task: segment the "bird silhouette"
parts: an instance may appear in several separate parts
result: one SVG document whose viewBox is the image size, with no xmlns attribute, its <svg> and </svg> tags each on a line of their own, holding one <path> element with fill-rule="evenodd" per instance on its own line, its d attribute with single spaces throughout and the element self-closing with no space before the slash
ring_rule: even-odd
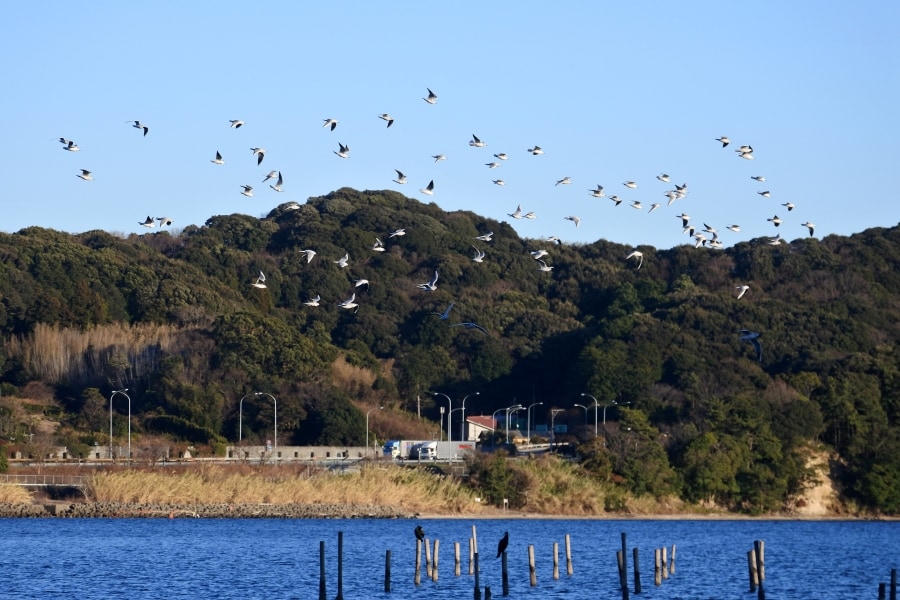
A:
<svg viewBox="0 0 900 600">
<path fill-rule="evenodd" d="M 506 551 L 509 541 L 509 535 L 506 531 L 504 535 L 501 539 L 498 544 L 497 559 Z"/>
<path fill-rule="evenodd" d="M 421 525 L 417 525 L 415 529 L 415 533 L 416 539 L 420 541 L 424 541 L 425 535 L 424 529 L 423 529 Z"/>
</svg>

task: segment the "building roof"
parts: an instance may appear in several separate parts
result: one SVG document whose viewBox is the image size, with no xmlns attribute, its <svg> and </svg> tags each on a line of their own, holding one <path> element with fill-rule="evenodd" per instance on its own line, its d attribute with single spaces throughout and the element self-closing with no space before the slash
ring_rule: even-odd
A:
<svg viewBox="0 0 900 600">
<path fill-rule="evenodd" d="M 495 419 L 491 416 L 470 416 L 466 418 L 466 422 L 472 423 L 480 427 L 491 430 L 493 431 L 496 427 L 496 423 Z"/>
</svg>

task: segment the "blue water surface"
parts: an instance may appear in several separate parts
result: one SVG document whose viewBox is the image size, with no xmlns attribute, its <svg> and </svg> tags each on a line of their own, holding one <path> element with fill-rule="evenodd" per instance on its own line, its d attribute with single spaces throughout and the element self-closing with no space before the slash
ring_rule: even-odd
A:
<svg viewBox="0 0 900 600">
<path fill-rule="evenodd" d="M 755 540 L 765 540 L 766 596 L 769 600 L 854 599 L 877 598 L 878 582 L 887 582 L 900 557 L 900 522 L 824 521 L 561 520 L 557 519 L 477 520 L 456 519 L 404 520 L 334 520 L 176 519 L 0 519 L 0 592 L 4 598 L 48 599 L 315 599 L 319 597 L 319 545 L 325 541 L 326 598 L 334 600 L 338 592 L 337 532 L 343 532 L 342 596 L 346 599 L 473 599 L 475 577 L 468 575 L 468 541 L 476 527 L 481 566 L 480 584 L 490 586 L 494 598 L 501 598 L 501 561 L 495 557 L 498 540 L 509 530 L 508 562 L 510 598 L 589 600 L 621 598 L 615 555 L 625 532 L 629 559 L 629 584 L 635 598 L 702 600 L 750 599 L 747 554 Z M 430 540 L 440 540 L 437 582 L 423 576 L 419 586 L 414 583 L 415 542 L 414 525 L 422 524 Z M 675 573 L 658 587 L 653 584 L 653 550 L 676 545 Z M 634 595 L 632 548 L 638 547 L 642 594 Z M 392 592 L 384 592 L 385 552 L 391 550 Z M 570 535 L 574 574 L 566 575 L 564 535 Z M 534 545 L 537 585 L 529 585 L 528 546 Z M 454 576 L 454 542 L 460 542 L 463 575 Z M 553 579 L 553 542 L 559 545 L 559 579 Z"/>
</svg>

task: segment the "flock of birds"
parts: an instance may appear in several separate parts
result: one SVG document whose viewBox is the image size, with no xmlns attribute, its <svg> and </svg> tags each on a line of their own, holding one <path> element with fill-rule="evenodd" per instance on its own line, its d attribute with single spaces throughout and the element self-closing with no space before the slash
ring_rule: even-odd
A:
<svg viewBox="0 0 900 600">
<path fill-rule="evenodd" d="M 507 549 L 509 542 L 509 534 L 507 530 L 498 542 L 496 558 L 500 558 Z M 425 542 L 426 533 L 421 525 L 417 525 L 414 530 L 414 534 L 418 542 Z"/>
<path fill-rule="evenodd" d="M 683 212 L 675 217 L 681 221 L 682 232 L 690 237 L 694 246 L 719 249 L 724 247 L 718 228 L 704 222 L 702 229 L 695 225 L 690 215 Z M 358 311 L 360 306 L 357 291 L 363 286 L 368 290 L 369 280 L 355 279 L 349 297 L 336 304 L 341 309 Z M 483 245 L 493 242 L 493 232 L 485 232 L 474 238 L 472 261 L 483 264 L 488 257 Z M 688 196 L 688 183 L 682 183 L 667 188 L 661 193 L 667 207 Z M 551 273 L 555 267 L 546 260 L 551 253 L 545 249 L 530 251 L 538 272 Z M 587 191 L 592 198 L 608 198 L 616 208 L 626 200 L 614 192 L 609 195 L 603 185 L 597 185 Z M 262 179 L 276 193 L 284 192 L 284 178 L 281 170 L 272 170 Z M 172 226 L 173 218 L 148 216 L 138 224 L 147 228 Z M 484 165 L 490 170 L 498 169 L 511 158 L 506 152 L 497 152 Z M 636 247 L 623 258 L 625 262 L 634 264 L 637 271 L 644 265 L 644 253 Z M 537 220 L 535 211 L 526 211 L 519 203 L 515 210 L 506 214 L 513 219 Z M 738 158 L 749 161 L 755 160 L 754 148 L 748 144 L 739 146 L 734 150 Z M 432 292 L 438 289 L 439 273 L 436 269 L 431 279 L 416 286 L 420 291 Z M 761 361 L 761 352 L 758 333 L 741 330 L 741 339 L 752 342 Z M 250 147 L 251 157 L 260 166 L 266 157 L 266 149 L 262 147 Z M 350 145 L 338 141 L 338 148 L 332 152 L 339 158 L 348 160 L 351 150 Z M 126 121 L 146 138 L 151 128 L 139 120 Z M 337 118 L 324 118 L 322 127 L 331 132 L 337 131 L 340 122 Z M 80 149 L 75 141 L 61 137 L 59 141 L 67 152 L 76 152 Z M 450 325 L 488 333 L 485 329 L 476 323 L 465 321 Z M 488 143 L 473 133 L 467 145 L 482 150 Z M 371 252 L 382 252 L 386 249 L 383 240 L 375 234 Z M 431 106 L 438 103 L 438 95 L 426 87 L 427 93 L 422 99 Z M 396 177 L 391 180 L 398 185 L 407 185 L 407 174 L 395 168 Z M 435 195 L 435 180 L 431 179 L 419 192 L 428 196 Z M 350 265 L 349 252 L 333 261 L 342 270 Z M 95 177 L 89 169 L 80 169 L 76 176 L 85 181 L 92 181 Z M 240 184 L 240 193 L 247 197 L 254 197 L 254 185 Z M 546 151 L 540 146 L 534 145 L 524 150 L 532 156 L 542 156 Z M 266 289 L 265 274 L 261 272 L 251 286 L 260 289 Z M 750 289 L 748 284 L 735 285 L 737 299 L 741 299 Z M 786 222 L 777 213 L 767 219 L 776 229 Z M 302 303 L 309 307 L 319 307 L 322 300 L 319 294 Z M 377 115 L 390 129 L 396 120 L 389 113 Z M 216 165 L 226 165 L 225 159 L 218 149 L 210 162 Z M 565 176 L 555 180 L 555 186 L 573 185 L 573 177 Z M 562 218 L 571 222 L 577 228 L 583 223 L 580 215 L 568 215 Z M 724 135 L 715 139 L 723 150 L 731 145 L 730 137 Z M 638 181 L 626 180 L 622 184 L 626 190 L 631 191 L 640 188 Z M 673 180 L 668 173 L 660 173 L 655 177 L 660 183 L 669 184 Z M 228 126 L 236 130 L 246 125 L 242 119 L 231 119 Z M 663 201 L 649 203 L 647 214 L 652 213 L 663 207 Z M 307 264 L 318 254 L 310 248 L 300 251 L 305 255 Z M 627 203 L 634 210 L 644 210 L 644 203 L 636 199 Z M 781 245 L 784 241 L 779 233 L 767 240 L 770 245 Z M 388 233 L 388 239 L 406 234 L 405 227 Z M 807 228 L 810 236 L 814 235 L 815 225 L 809 220 L 800 225 Z M 761 198 L 769 199 L 773 195 L 769 188 L 756 192 Z M 731 224 L 723 229 L 733 233 L 741 232 L 740 224 Z M 796 208 L 793 202 L 785 202 L 780 204 L 789 214 Z M 751 175 L 750 179 L 758 183 L 766 183 L 766 178 L 761 175 Z M 556 236 L 547 236 L 544 242 L 560 244 L 561 240 Z M 446 160 L 446 154 L 431 155 L 435 163 Z M 295 201 L 284 206 L 288 211 L 301 208 Z M 452 302 L 445 312 L 438 314 L 442 320 L 448 320 Z M 493 184 L 502 186 L 507 183 L 502 179 L 493 179 Z"/>
</svg>

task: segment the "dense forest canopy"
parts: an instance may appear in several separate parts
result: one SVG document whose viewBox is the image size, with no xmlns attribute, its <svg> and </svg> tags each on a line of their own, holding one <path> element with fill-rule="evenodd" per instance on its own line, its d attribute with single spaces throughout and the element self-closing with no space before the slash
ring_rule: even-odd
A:
<svg viewBox="0 0 900 600">
<path fill-rule="evenodd" d="M 52 436 L 73 447 L 107 441 L 102 405 L 113 389 L 130 388 L 137 435 L 160 435 L 212 446 L 237 439 L 237 402 L 247 393 L 264 392 L 278 396 L 279 439 L 292 444 L 361 443 L 365 435 L 365 406 L 385 406 L 385 413 L 417 412 L 438 422 L 441 392 L 456 400 L 477 391 L 465 413 L 486 415 L 513 404 L 533 405 L 532 423 L 555 423 L 568 425 L 569 437 L 581 441 L 582 467 L 641 494 L 670 494 L 752 511 L 780 508 L 797 495 L 807 479 L 806 460 L 812 447 L 832 452 L 847 498 L 882 512 L 900 513 L 900 299 L 900 227 L 872 229 L 850 237 L 803 238 L 774 246 L 762 238 L 721 249 L 683 245 L 665 251 L 642 245 L 643 264 L 624 259 L 634 249 L 603 240 L 581 246 L 519 237 L 509 225 L 468 212 L 448 212 L 389 191 L 358 191 L 344 188 L 296 207 L 283 204 L 261 219 L 238 214 L 213 217 L 202 227 L 122 238 L 100 231 L 71 235 L 36 227 L 0 236 L 0 392 L 0 428 L 8 444 L 22 439 L 24 417 L 8 403 L 37 381 L 52 389 L 59 425 Z M 244 438 L 263 435 L 271 420 L 270 405 L 244 406 Z M 380 416 L 373 428 L 380 438 L 407 436 L 400 423 Z M 741 339 L 740 329 L 760 333 L 761 361 L 752 344 Z M 595 412 L 606 417 L 599 446 L 593 440 Z M 544 249 L 551 271 L 541 271 L 531 252 Z M 355 294 L 356 310 L 337 306 Z M 435 290 L 420 289 L 439 272 Z M 476 249 L 486 252 L 483 262 L 472 261 Z M 253 287 L 260 271 L 267 287 Z M 736 285 L 750 288 L 739 300 Z M 491 242 L 474 239 L 493 231 Z M 347 253 L 347 268 L 335 263 Z M 319 307 L 305 304 L 320 295 Z"/>
</svg>

